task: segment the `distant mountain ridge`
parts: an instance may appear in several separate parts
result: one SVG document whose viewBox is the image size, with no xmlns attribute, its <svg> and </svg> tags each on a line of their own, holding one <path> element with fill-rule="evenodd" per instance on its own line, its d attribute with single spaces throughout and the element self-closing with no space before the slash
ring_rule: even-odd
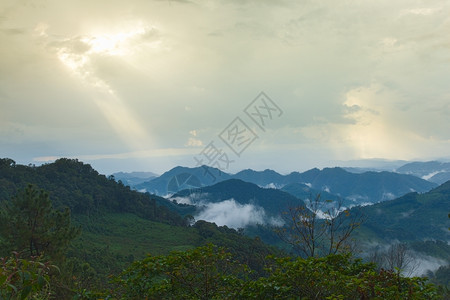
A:
<svg viewBox="0 0 450 300">
<path fill-rule="evenodd" d="M 298 172 L 293 172 L 287 175 L 282 175 L 272 170 L 256 171 L 249 169 L 241 171 L 235 174 L 228 174 L 217 169 L 205 166 L 194 168 L 176 167 L 158 177 L 133 187 L 137 189 L 160 195 L 174 194 L 183 189 L 193 189 L 207 186 L 230 179 L 238 179 L 255 184 L 262 187 L 282 188 L 290 184 L 304 184 L 310 188 L 312 193 L 328 193 L 348 200 L 350 205 L 369 204 L 392 199 L 414 191 L 421 193 L 426 192 L 438 185 L 412 175 L 389 172 L 374 172 L 352 173 L 337 167 L 320 170 L 315 168 L 302 173 Z M 298 197 L 299 194 L 292 194 Z"/>
<path fill-rule="evenodd" d="M 191 168 L 178 166 L 166 172 L 160 176 L 151 180 L 139 184 L 132 187 L 138 190 L 144 190 L 150 193 L 162 196 L 175 193 L 186 188 L 195 188 L 209 185 L 232 178 L 228 173 L 223 172 L 216 168 L 205 166 Z"/>
<path fill-rule="evenodd" d="M 404 165 L 396 170 L 396 172 L 404 174 L 408 174 L 416 176 L 438 184 L 442 184 L 449 180 L 450 180 L 450 163 L 441 162 L 437 161 L 429 161 L 427 162 L 412 162 Z"/>
<path fill-rule="evenodd" d="M 131 172 L 127 173 L 123 172 L 117 172 L 110 175 L 114 176 L 115 180 L 118 181 L 122 181 L 125 185 L 134 186 L 141 183 L 148 181 L 155 178 L 159 176 L 158 174 L 151 172 Z"/>
<path fill-rule="evenodd" d="M 281 190 L 287 192 L 296 197 L 302 199 L 308 199 L 313 198 L 319 194 L 320 194 L 321 199 L 326 200 L 338 201 L 342 201 L 341 205 L 347 207 L 354 204 L 353 202 L 348 200 L 346 202 L 343 198 L 325 191 L 314 189 L 307 185 L 303 183 L 290 183 L 281 188 Z"/>
<path fill-rule="evenodd" d="M 253 183 L 263 187 L 268 186 L 272 184 L 277 188 L 282 187 L 279 185 L 283 185 L 285 181 L 284 178 L 285 176 L 282 175 L 273 170 L 267 169 L 263 171 L 256 171 L 251 169 L 247 169 L 239 172 L 233 175 L 232 174 L 232 178 L 239 179 L 244 181 Z"/>
<path fill-rule="evenodd" d="M 253 204 L 263 208 L 268 215 L 277 216 L 292 207 L 304 204 L 302 200 L 286 192 L 277 189 L 267 188 L 262 188 L 255 184 L 238 179 L 229 179 L 210 186 L 196 189 L 184 190 L 174 194 L 172 198 L 175 199 L 185 197 L 191 197 L 193 201 L 196 201 L 200 204 L 205 201 L 212 203 L 220 202 L 226 200 L 233 199 L 240 204 Z"/>
<path fill-rule="evenodd" d="M 312 188 L 325 191 L 355 202 L 355 204 L 372 203 L 393 199 L 413 191 L 421 193 L 426 192 L 438 185 L 411 175 L 399 174 L 385 171 L 381 172 L 366 172 L 358 174 L 348 172 L 341 168 L 326 168 L 321 171 L 317 169 L 300 174 L 297 179 L 298 181 L 308 183 Z"/>
</svg>

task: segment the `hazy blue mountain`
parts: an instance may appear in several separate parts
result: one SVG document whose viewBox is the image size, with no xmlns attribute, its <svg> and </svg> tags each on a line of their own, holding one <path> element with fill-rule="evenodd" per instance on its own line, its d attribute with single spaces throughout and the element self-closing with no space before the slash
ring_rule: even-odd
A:
<svg viewBox="0 0 450 300">
<path fill-rule="evenodd" d="M 404 174 L 408 174 L 416 176 L 436 183 L 441 184 L 449 180 L 450 180 L 450 163 L 446 163 L 437 161 L 429 161 L 427 162 L 412 162 L 404 165 L 398 168 L 396 172 Z"/>
<path fill-rule="evenodd" d="M 387 171 L 391 171 L 393 170 L 388 170 L 373 168 L 369 168 L 351 167 L 341 167 L 345 170 L 352 173 L 359 173 L 357 174 L 368 172 L 378 172 Z"/>
<path fill-rule="evenodd" d="M 325 168 L 322 170 L 315 168 L 302 173 L 297 172 L 293 172 L 287 175 L 283 175 L 271 170 L 260 171 L 248 170 L 244 170 L 230 177 L 235 178 L 256 184 L 263 187 L 269 186 L 279 188 L 293 183 L 304 184 L 310 188 L 313 193 L 321 192 L 321 194 L 327 193 L 341 197 L 348 200 L 352 200 L 354 204 L 367 203 L 373 203 L 396 198 L 413 191 L 420 192 L 425 192 L 438 185 L 410 175 L 384 171 L 349 172 L 342 168 Z M 293 195 L 304 198 L 298 194 Z"/>
<path fill-rule="evenodd" d="M 119 172 L 111 174 L 112 175 L 116 177 L 117 180 L 118 176 L 120 178 L 140 178 L 145 179 L 147 178 L 158 177 L 159 175 L 155 173 L 151 172 L 140 172 L 134 171 L 136 172 Z"/>
<path fill-rule="evenodd" d="M 122 172 L 117 172 L 110 175 L 114 176 L 115 180 L 118 181 L 122 181 L 122 183 L 131 187 L 158 177 L 159 175 L 152 172 L 128 172 L 130 173 Z"/>
<path fill-rule="evenodd" d="M 358 160 L 340 161 L 335 161 L 335 166 L 339 166 L 343 168 L 347 168 L 366 169 L 366 171 L 389 171 L 391 172 L 409 162 L 408 161 L 402 160 L 397 160 L 375 159 L 362 159 Z"/>
<path fill-rule="evenodd" d="M 387 201 L 370 206 L 363 207 L 362 211 L 366 218 L 362 228 L 358 233 L 360 237 L 362 236 L 366 242 L 381 240 L 388 241 L 396 240 L 401 241 L 439 240 L 450 241 L 450 221 L 448 217 L 450 210 L 450 180 L 442 185 L 426 193 L 421 194 L 415 193 L 410 193 L 394 200 Z"/>
<path fill-rule="evenodd" d="M 303 173 L 301 182 L 308 184 L 312 188 L 325 191 L 353 201 L 356 203 L 373 203 L 393 199 L 410 192 L 426 192 L 438 185 L 411 175 L 393 173 L 384 171 L 382 172 L 368 172 L 357 174 L 348 172 L 341 168 L 326 168 L 321 171 L 310 172 L 307 174 Z"/>
<path fill-rule="evenodd" d="M 310 193 L 315 194 L 320 193 L 324 196 L 331 197 L 340 197 L 344 199 L 345 206 L 364 204 L 369 204 L 396 198 L 413 191 L 420 192 L 426 192 L 438 185 L 411 175 L 401 174 L 386 171 L 380 172 L 373 172 L 353 173 L 337 167 L 335 168 L 327 168 L 320 170 L 315 168 L 302 173 L 294 172 L 284 177 L 288 185 L 281 189 L 289 192 L 297 197 L 304 198 Z"/>
<path fill-rule="evenodd" d="M 230 175 L 216 168 L 205 166 L 203 166 L 192 168 L 177 166 L 158 177 L 134 186 L 133 188 L 158 195 L 162 195 L 173 194 L 184 189 L 189 189 L 206 186 L 231 178 Z"/>
<path fill-rule="evenodd" d="M 273 187 L 278 188 L 282 186 L 285 182 L 285 176 L 282 175 L 272 170 L 267 169 L 263 171 L 256 171 L 251 169 L 247 169 L 239 172 L 231 176 L 233 177 L 231 178 L 238 179 L 256 184 L 262 187 Z"/>
<path fill-rule="evenodd" d="M 263 208 L 265 212 L 271 215 L 277 215 L 288 210 L 289 208 L 294 206 L 303 205 L 303 201 L 288 193 L 277 189 L 267 188 L 262 188 L 255 184 L 236 179 L 231 179 L 209 186 L 197 189 L 185 190 L 179 192 L 172 196 L 173 198 L 182 197 L 189 197 L 193 198 L 192 201 L 201 204 L 206 202 L 211 203 L 217 203 L 226 200 L 233 199 L 240 204 L 249 204 L 256 205 Z"/>
<path fill-rule="evenodd" d="M 302 199 L 310 199 L 316 197 L 319 193 L 322 200 L 342 201 L 342 205 L 345 206 L 352 204 L 355 204 L 350 201 L 343 199 L 343 198 L 325 191 L 314 189 L 307 185 L 302 183 L 290 183 L 281 188 L 281 190 L 287 192 L 296 197 Z"/>
<path fill-rule="evenodd" d="M 343 198 L 350 201 L 347 205 L 369 204 L 396 198 L 410 192 L 426 192 L 438 185 L 415 176 L 384 171 L 380 172 L 351 173 L 341 168 L 326 168 L 322 170 L 315 168 L 302 173 L 298 172 L 293 172 L 287 175 L 282 175 L 272 170 L 257 171 L 249 169 L 231 175 L 214 168 L 204 166 L 195 168 L 177 167 L 152 180 L 132 186 L 138 190 L 144 190 L 159 195 L 173 194 L 181 190 L 207 186 L 229 179 L 238 179 L 264 187 L 272 187 L 279 188 L 294 183 L 307 185 L 314 192 L 329 193 Z"/>
<path fill-rule="evenodd" d="M 321 172 L 322 171 L 317 168 L 313 168 L 302 173 L 297 172 L 293 172 L 287 175 L 286 176 L 286 184 L 289 183 L 309 183 L 313 181 Z"/>
<path fill-rule="evenodd" d="M 428 179 L 429 181 L 434 182 L 440 184 L 444 183 L 450 180 L 450 172 L 439 172 Z"/>
</svg>

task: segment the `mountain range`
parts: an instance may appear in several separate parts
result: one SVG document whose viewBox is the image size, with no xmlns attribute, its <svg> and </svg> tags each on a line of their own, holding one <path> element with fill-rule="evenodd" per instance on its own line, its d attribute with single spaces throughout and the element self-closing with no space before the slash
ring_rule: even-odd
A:
<svg viewBox="0 0 450 300">
<path fill-rule="evenodd" d="M 174 194 L 183 189 L 193 189 L 207 186 L 230 179 L 239 179 L 262 187 L 281 188 L 297 197 L 303 197 L 307 194 L 323 193 L 332 198 L 342 198 L 346 200 L 348 206 L 375 203 L 396 198 L 410 192 L 426 192 L 438 185 L 412 175 L 384 171 L 380 172 L 373 172 L 353 173 L 337 167 L 320 170 L 315 168 L 302 173 L 294 172 L 287 175 L 282 175 L 272 170 L 257 171 L 249 169 L 241 171 L 235 174 L 229 174 L 212 167 L 202 166 L 197 168 L 176 167 L 158 177 L 131 187 L 135 189 L 152 193 L 162 196 Z M 294 188 L 292 184 L 297 185 L 302 184 L 310 189 L 304 193 Z"/>
<path fill-rule="evenodd" d="M 199 205 L 201 206 L 207 203 L 217 203 L 232 199 L 241 205 L 246 205 L 248 204 L 263 208 L 267 215 L 274 217 L 294 206 L 303 205 L 303 201 L 300 199 L 284 191 L 271 188 L 262 188 L 255 184 L 243 181 L 239 179 L 229 179 L 210 186 L 200 188 L 183 190 L 173 195 L 170 199 L 181 199 L 188 197 L 191 204 Z"/>
<path fill-rule="evenodd" d="M 16 164 L 12 159 L 0 159 L 0 211 L 3 207 L 3 202 L 8 201 L 30 183 L 46 191 L 55 209 L 71 208 L 71 222 L 81 228 L 81 236 L 74 240 L 67 256 L 73 261 L 79 262 L 90 272 L 94 272 L 96 280 L 108 282 L 108 275 L 117 274 L 135 259 L 142 259 L 149 253 L 156 255 L 166 254 L 175 250 L 186 250 L 210 243 L 227 248 L 242 260 L 248 262 L 249 266 L 257 268 L 263 265 L 260 260 L 269 254 L 280 252 L 259 240 L 247 237 L 230 228 L 199 220 L 195 224 L 191 224 L 178 212 L 182 211 L 184 215 L 189 213 L 193 207 L 184 205 L 179 205 L 158 196 L 134 191 L 120 182 L 116 182 L 113 178 L 100 174 L 89 165 L 74 159 L 59 159 L 55 162 L 36 167 Z M 0 246 L 0 256 L 9 254 Z"/>
<path fill-rule="evenodd" d="M 350 212 L 357 211 L 365 216 L 365 220 L 362 231 L 365 238 L 372 237 L 376 240 L 388 241 L 397 239 L 403 241 L 424 240 L 429 239 L 450 241 L 449 220 L 447 216 L 450 211 L 450 181 L 424 193 L 411 192 L 395 199 L 388 200 L 360 208 L 351 209 Z M 305 205 L 304 199 L 309 199 L 308 193 L 315 191 L 303 184 L 289 184 L 281 190 L 270 188 L 262 188 L 255 184 L 236 179 L 229 179 L 210 186 L 200 188 L 183 190 L 173 195 L 170 200 L 189 204 L 197 206 L 196 215 L 212 203 L 219 203 L 232 199 L 240 205 L 252 205 L 263 210 L 264 215 L 268 218 L 280 217 L 292 207 Z M 326 200 L 339 201 L 339 197 L 326 193 L 320 195 Z M 230 218 L 236 218 L 230 212 Z"/>
<path fill-rule="evenodd" d="M 210 185 L 224 180 L 231 179 L 230 175 L 216 168 L 205 166 L 191 168 L 185 167 L 177 166 L 158 177 L 142 183 L 132 186 L 135 189 L 162 196 L 175 193 L 186 188 L 195 188 Z"/>
<path fill-rule="evenodd" d="M 158 174 L 151 172 L 132 172 L 128 173 L 122 172 L 119 172 L 111 174 L 117 181 L 122 181 L 125 185 L 132 186 L 138 185 L 138 184 L 149 181 L 159 176 Z"/>
<path fill-rule="evenodd" d="M 270 251 L 257 239 L 250 239 L 229 228 L 260 227 L 255 231 L 243 229 L 243 233 L 258 232 L 263 240 L 278 244 L 270 226 L 282 226 L 279 216 L 291 206 L 303 206 L 307 195 L 319 192 L 326 199 L 336 200 L 347 195 L 365 195 L 375 200 L 385 193 L 405 193 L 401 196 L 360 208 L 365 218 L 363 225 L 355 231 L 356 242 L 368 245 L 387 244 L 397 241 L 410 243 L 428 255 L 432 248 L 441 259 L 448 257 L 450 237 L 449 233 L 450 221 L 447 216 L 450 211 L 450 181 L 439 186 L 411 175 L 386 172 L 366 172 L 358 174 L 348 172 L 340 168 L 313 169 L 303 173 L 295 172 L 285 176 L 269 170 L 261 172 L 246 170 L 240 173 L 241 178 L 248 180 L 253 179 L 260 184 L 243 181 L 225 173 L 209 175 L 205 171 L 218 172 L 214 169 L 178 167 L 148 182 L 160 179 L 160 185 L 164 186 L 163 180 L 180 189 L 169 199 L 146 193 L 140 193 L 109 177 L 100 174 L 90 166 L 76 160 L 64 159 L 38 167 L 18 165 L 11 159 L 0 159 L 0 202 L 8 200 L 30 182 L 48 191 L 55 208 L 67 207 L 71 209 L 74 222 L 82 227 L 84 233 L 74 244 L 79 259 L 87 259 L 101 273 L 100 267 L 106 268 L 111 260 L 117 261 L 117 271 L 126 263 L 143 256 L 149 251 L 156 253 L 166 253 L 171 250 L 191 248 L 209 241 L 234 248 L 245 256 L 255 247 L 264 254 Z M 264 188 L 266 182 L 283 184 L 282 189 Z M 272 239 L 263 239 L 263 233 Z M 356 209 L 350 209 L 350 214 L 355 213 Z M 193 216 L 197 221 L 193 226 Z M 294 183 L 285 183 L 294 179 Z"/>
<path fill-rule="evenodd" d="M 408 163 L 397 169 L 396 168 L 396 172 L 404 174 L 408 174 L 416 176 L 438 184 L 441 184 L 449 180 L 450 180 L 450 162 L 428 161 L 430 162 L 414 162 Z"/>
</svg>

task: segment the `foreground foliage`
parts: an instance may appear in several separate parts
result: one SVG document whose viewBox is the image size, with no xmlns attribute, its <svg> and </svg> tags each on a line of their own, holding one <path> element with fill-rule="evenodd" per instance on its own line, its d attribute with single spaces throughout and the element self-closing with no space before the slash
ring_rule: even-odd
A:
<svg viewBox="0 0 450 300">
<path fill-rule="evenodd" d="M 46 299 L 50 298 L 51 294 L 50 276 L 52 272 L 59 272 L 58 268 L 47 262 L 41 262 L 39 258 L 35 257 L 30 259 L 20 259 L 18 253 L 14 253 L 15 256 L 0 258 L 0 299 L 27 299 L 31 298 L 36 299 Z"/>
<path fill-rule="evenodd" d="M 143 260 L 136 262 L 116 279 L 122 289 L 121 297 L 126 298 L 147 297 L 161 299 L 165 298 L 186 299 L 223 299 L 232 297 L 243 288 L 245 275 L 249 274 L 248 268 L 233 261 L 230 254 L 219 248 L 209 244 L 209 245 L 184 252 L 174 252 L 166 256 L 149 256 Z"/>
<path fill-rule="evenodd" d="M 252 279 L 252 272 L 244 265 L 237 263 L 225 249 L 210 245 L 183 252 L 174 252 L 166 256 L 150 256 L 134 263 L 115 280 L 119 287 L 112 294 L 112 298 L 133 299 L 138 298 L 161 299 L 439 299 L 436 289 L 423 278 L 407 278 L 394 271 L 383 270 L 377 271 L 376 265 L 351 258 L 350 255 L 331 255 L 321 258 L 268 258 L 266 269 L 268 275 Z"/>
</svg>

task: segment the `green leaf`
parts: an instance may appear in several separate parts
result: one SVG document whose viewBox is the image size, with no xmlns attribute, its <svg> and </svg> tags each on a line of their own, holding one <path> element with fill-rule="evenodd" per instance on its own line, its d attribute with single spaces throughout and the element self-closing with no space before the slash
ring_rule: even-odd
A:
<svg viewBox="0 0 450 300">
<path fill-rule="evenodd" d="M 24 300 L 30 293 L 32 289 L 33 288 L 29 285 L 27 286 L 25 286 L 22 291 L 21 294 L 21 299 Z"/>
<path fill-rule="evenodd" d="M 8 283 L 7 286 L 8 286 L 12 289 L 17 293 L 17 287 L 13 285 Z"/>
<path fill-rule="evenodd" d="M 44 284 L 45 286 L 46 281 L 44 277 L 42 276 L 38 276 L 37 282 L 40 289 L 43 288 Z"/>
<path fill-rule="evenodd" d="M 0 286 L 2 286 L 6 281 L 7 280 L 7 276 L 5 274 L 4 276 L 0 276 Z"/>
</svg>

